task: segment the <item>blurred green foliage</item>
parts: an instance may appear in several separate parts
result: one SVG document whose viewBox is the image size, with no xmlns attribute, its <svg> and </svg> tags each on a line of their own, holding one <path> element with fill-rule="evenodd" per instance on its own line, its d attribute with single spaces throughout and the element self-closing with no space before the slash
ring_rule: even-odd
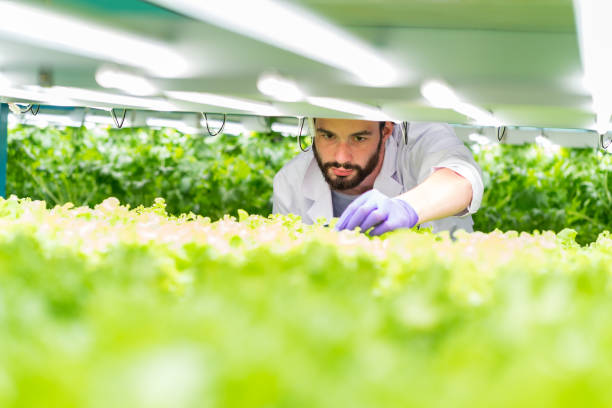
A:
<svg viewBox="0 0 612 408">
<path fill-rule="evenodd" d="M 285 138 L 278 134 L 251 134 L 238 137 L 224 134 L 214 137 L 184 134 L 172 129 L 157 130 L 142 128 L 116 129 L 58 128 L 48 127 L 43 129 L 26 126 L 18 126 L 9 132 L 7 193 L 46 201 L 51 206 L 70 202 L 76 205 L 95 205 L 111 195 L 134 207 L 141 205 L 151 205 L 156 197 L 165 197 L 168 212 L 174 214 L 193 212 L 217 219 L 228 213 L 233 214 L 241 208 L 251 213 L 267 214 L 271 212 L 272 179 L 281 166 L 298 152 L 295 138 Z"/>
<path fill-rule="evenodd" d="M 183 134 L 174 130 L 130 129 L 38 128 L 20 126 L 10 131 L 7 192 L 18 196 L 44 200 L 51 205 L 67 203 L 93 206 L 111 195 L 132 206 L 151 205 L 156 197 L 165 197 L 168 213 L 175 214 L 192 212 L 218 219 L 225 214 L 235 214 L 240 207 L 251 213 L 266 215 L 271 212 L 272 178 L 285 162 L 298 153 L 296 139 L 283 137 L 278 134 L 252 134 L 241 136 L 220 135 L 216 137 Z M 506 145 L 471 146 L 484 173 L 485 191 L 481 208 L 474 216 L 474 229 L 487 232 L 495 229 L 520 231 L 549 230 L 558 232 L 567 227 L 578 231 L 577 241 L 582 244 L 594 241 L 598 233 L 612 227 L 612 178 L 608 175 L 612 169 L 612 155 L 591 149 L 561 149 L 557 153 L 535 145 L 516 146 Z"/>
<path fill-rule="evenodd" d="M 601 231 L 612 228 L 612 155 L 601 150 L 568 148 L 552 149 L 535 145 L 526 145 L 516 146 L 499 144 L 499 145 L 471 146 L 474 151 L 476 160 L 483 170 L 485 189 L 481 208 L 473 217 L 475 230 L 487 232 L 497 229 L 505 231 L 511 230 L 531 232 L 535 230 L 550 230 L 558 232 L 565 228 L 571 228 L 578 232 L 577 241 L 582 244 L 593 242 Z"/>
<path fill-rule="evenodd" d="M 510 234 L 460 234 L 454 243 L 448 237 L 399 230 L 380 239 L 318 226 L 304 226 L 292 216 L 264 218 L 242 214 L 242 221 L 166 218 L 161 200 L 153 207 L 127 211 L 109 202 L 93 210 L 58 208 L 47 210 L 36 202 L 0 199 L 0 406 L 7 408 L 52 407 L 130 407 L 134 408 L 265 407 L 382 407 L 483 408 L 611 406 L 612 356 L 612 239 L 605 233 L 592 247 L 577 247 L 569 230 L 557 237 Z"/>
</svg>

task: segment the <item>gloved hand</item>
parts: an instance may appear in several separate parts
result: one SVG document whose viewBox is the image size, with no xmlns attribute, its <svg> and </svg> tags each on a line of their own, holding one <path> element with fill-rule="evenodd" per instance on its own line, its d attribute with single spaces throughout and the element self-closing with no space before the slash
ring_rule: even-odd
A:
<svg viewBox="0 0 612 408">
<path fill-rule="evenodd" d="M 358 226 L 360 226 L 362 233 L 375 226 L 370 235 L 380 235 L 386 232 L 400 228 L 412 228 L 418 223 L 418 216 L 412 206 L 403 200 L 396 198 L 390 198 L 377 190 L 373 189 L 358 197 L 346 208 L 335 227 L 339 231 L 344 229 L 351 230 Z"/>
</svg>

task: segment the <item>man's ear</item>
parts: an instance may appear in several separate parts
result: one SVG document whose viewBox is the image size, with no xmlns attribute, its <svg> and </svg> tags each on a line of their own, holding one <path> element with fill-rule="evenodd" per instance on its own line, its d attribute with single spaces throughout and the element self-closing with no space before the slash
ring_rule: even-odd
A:
<svg viewBox="0 0 612 408">
<path fill-rule="evenodd" d="M 386 121 L 382 131 L 383 141 L 386 141 L 392 134 L 394 126 L 394 123 L 389 121 Z"/>
</svg>

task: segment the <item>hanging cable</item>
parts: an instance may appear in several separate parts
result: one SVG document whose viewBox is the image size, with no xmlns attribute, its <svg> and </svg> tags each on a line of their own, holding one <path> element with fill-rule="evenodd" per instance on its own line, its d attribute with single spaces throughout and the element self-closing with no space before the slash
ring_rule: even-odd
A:
<svg viewBox="0 0 612 408">
<path fill-rule="evenodd" d="M 507 135 L 507 128 L 506 126 L 502 126 L 497 128 L 497 138 L 499 142 L 503 142 L 502 141 Z"/>
<path fill-rule="evenodd" d="M 119 121 L 115 113 L 115 108 L 112 108 L 110 111 L 111 116 L 113 119 L 117 127 L 117 128 L 121 129 L 124 123 L 126 115 L 127 109 L 124 108 L 123 111 L 122 118 L 121 116 L 121 121 Z"/>
<path fill-rule="evenodd" d="M 303 129 L 304 123 L 306 119 L 307 118 L 301 117 L 299 118 L 298 118 L 300 126 L 299 133 L 297 137 L 298 146 L 302 152 L 308 152 L 313 147 L 311 146 L 310 146 L 305 149 L 304 148 L 301 140 Z"/>
<path fill-rule="evenodd" d="M 226 124 L 226 118 L 227 120 L 226 114 L 223 114 L 223 121 L 221 125 L 221 126 L 217 132 L 213 134 L 210 129 L 207 114 L 203 112 L 201 112 L 202 115 L 205 120 L 205 125 L 208 132 L 211 137 L 217 136 L 218 135 L 223 131 Z"/>
<path fill-rule="evenodd" d="M 608 151 L 608 149 L 612 144 L 612 138 L 607 141 L 607 144 L 604 139 L 605 135 L 603 133 L 601 134 L 600 135 L 599 141 L 600 143 L 600 147 L 604 150 Z"/>
</svg>

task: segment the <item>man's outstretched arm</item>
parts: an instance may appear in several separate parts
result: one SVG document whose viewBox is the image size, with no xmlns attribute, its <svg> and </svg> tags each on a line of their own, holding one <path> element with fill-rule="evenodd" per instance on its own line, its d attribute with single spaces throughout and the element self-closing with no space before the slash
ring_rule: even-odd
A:
<svg viewBox="0 0 612 408">
<path fill-rule="evenodd" d="M 411 190 L 397 197 L 389 198 L 375 188 L 363 194 L 347 207 L 336 225 L 336 229 L 341 230 L 346 229 L 351 230 L 358 227 L 364 232 L 372 228 L 369 235 L 379 235 L 400 228 L 411 228 L 418 224 L 437 219 L 455 215 L 465 211 L 470 204 L 473 194 L 471 182 L 451 169 L 445 168 L 439 168 L 419 185 Z"/>
<path fill-rule="evenodd" d="M 451 169 L 445 168 L 439 168 L 420 184 L 409 191 L 397 197 L 398 198 L 407 202 L 415 211 L 418 217 L 418 224 L 459 214 L 465 211 L 471 203 L 473 191 L 471 182 Z"/>
</svg>

